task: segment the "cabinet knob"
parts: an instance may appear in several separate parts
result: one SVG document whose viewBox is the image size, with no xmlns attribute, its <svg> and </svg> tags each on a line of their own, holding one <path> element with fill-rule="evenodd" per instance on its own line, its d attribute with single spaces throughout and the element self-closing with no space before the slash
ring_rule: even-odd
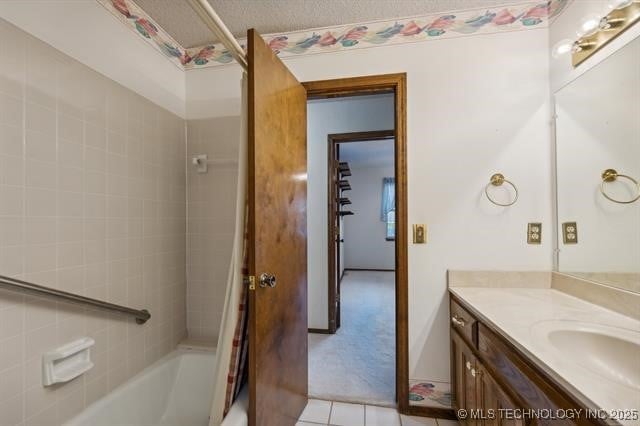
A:
<svg viewBox="0 0 640 426">
<path fill-rule="evenodd" d="M 473 367 L 471 370 L 471 375 L 474 377 L 476 377 L 476 371 Z"/>
<path fill-rule="evenodd" d="M 469 371 L 471 368 L 471 364 L 468 360 L 466 363 L 466 367 Z"/>
<path fill-rule="evenodd" d="M 452 323 L 455 325 L 457 325 L 463 327 L 465 326 L 465 322 L 464 319 L 461 318 L 456 315 L 453 315 L 451 318 Z"/>
</svg>

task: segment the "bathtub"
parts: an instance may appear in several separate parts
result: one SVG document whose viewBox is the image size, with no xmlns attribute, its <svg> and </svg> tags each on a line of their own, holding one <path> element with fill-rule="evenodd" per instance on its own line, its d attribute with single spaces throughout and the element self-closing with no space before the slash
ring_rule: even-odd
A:
<svg viewBox="0 0 640 426">
<path fill-rule="evenodd" d="M 215 362 L 215 353 L 211 351 L 177 349 L 142 371 L 104 397 L 89 406 L 85 410 L 65 424 L 65 426 L 207 426 L 213 390 L 211 385 Z M 247 412 L 248 398 L 244 391 L 230 411 L 221 426 L 248 426 Z"/>
</svg>

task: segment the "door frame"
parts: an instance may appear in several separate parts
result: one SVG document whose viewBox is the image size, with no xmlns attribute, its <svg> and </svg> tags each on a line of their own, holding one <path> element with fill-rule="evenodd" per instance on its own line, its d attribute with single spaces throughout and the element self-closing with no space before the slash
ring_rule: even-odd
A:
<svg viewBox="0 0 640 426">
<path fill-rule="evenodd" d="M 407 151 L 406 128 L 406 73 L 367 76 L 306 82 L 302 83 L 307 91 L 307 100 L 316 99 L 387 93 L 394 93 L 395 112 L 395 150 L 396 207 L 395 278 L 396 289 L 395 294 L 396 329 L 396 394 L 399 413 L 409 413 L 409 398 L 408 309 L 408 232 L 407 187 Z"/>
<path fill-rule="evenodd" d="M 335 172 L 332 168 L 332 164 L 338 150 L 338 144 L 356 142 L 374 141 L 383 140 L 394 139 L 395 135 L 395 130 L 378 130 L 374 131 L 355 132 L 332 134 L 328 134 L 328 216 L 327 227 L 328 235 L 328 307 L 328 334 L 335 334 L 340 325 L 340 313 L 337 307 L 340 282 L 338 275 L 338 265 L 335 261 L 339 255 L 339 244 L 335 244 L 335 235 L 333 227 L 334 223 L 334 216 L 338 210 L 336 188 L 333 179 Z"/>
</svg>

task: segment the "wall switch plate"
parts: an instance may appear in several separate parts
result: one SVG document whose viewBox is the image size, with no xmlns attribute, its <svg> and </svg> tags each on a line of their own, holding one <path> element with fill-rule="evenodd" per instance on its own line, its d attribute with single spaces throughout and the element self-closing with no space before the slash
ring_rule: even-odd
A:
<svg viewBox="0 0 640 426">
<path fill-rule="evenodd" d="M 529 223 L 527 230 L 527 244 L 541 244 L 542 230 L 542 223 Z"/>
<path fill-rule="evenodd" d="M 413 243 L 416 244 L 426 244 L 427 240 L 427 228 L 425 224 L 414 224 L 413 227 Z"/>
<path fill-rule="evenodd" d="M 578 244 L 578 239 L 577 222 L 566 222 L 562 224 L 563 236 L 563 240 L 564 244 Z"/>
</svg>

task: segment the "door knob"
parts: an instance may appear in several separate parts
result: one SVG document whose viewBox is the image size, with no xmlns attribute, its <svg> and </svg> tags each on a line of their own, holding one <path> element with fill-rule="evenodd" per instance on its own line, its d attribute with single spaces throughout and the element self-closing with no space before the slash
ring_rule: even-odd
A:
<svg viewBox="0 0 640 426">
<path fill-rule="evenodd" d="M 266 273 L 262 273 L 259 278 L 260 288 L 264 288 L 268 287 L 273 288 L 276 286 L 276 278 L 274 275 Z"/>
</svg>

